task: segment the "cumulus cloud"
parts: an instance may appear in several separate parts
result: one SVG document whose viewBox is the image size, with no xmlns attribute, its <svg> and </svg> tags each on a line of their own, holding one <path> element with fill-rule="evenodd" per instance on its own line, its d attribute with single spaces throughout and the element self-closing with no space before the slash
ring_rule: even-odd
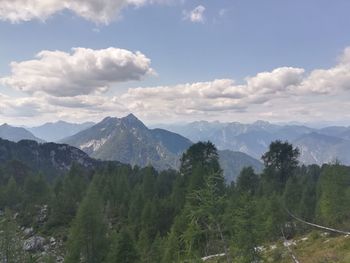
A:
<svg viewBox="0 0 350 263">
<path fill-rule="evenodd" d="M 17 86 L 27 87 L 24 83 L 31 83 L 35 79 L 37 86 L 32 84 L 26 92 L 35 94 L 25 98 L 14 99 L 8 96 L 0 94 L 0 117 L 13 116 L 26 118 L 31 121 L 35 118 L 46 119 L 58 118 L 76 121 L 83 119 L 99 120 L 108 115 L 115 115 L 120 116 L 132 111 L 143 119 L 161 122 L 173 120 L 181 121 L 185 120 L 206 119 L 234 120 L 247 122 L 262 119 L 275 121 L 294 120 L 302 121 L 331 120 L 350 120 L 349 108 L 350 104 L 350 49 L 346 49 L 335 66 L 327 69 L 316 69 L 306 73 L 303 68 L 283 67 L 261 73 L 245 78 L 241 84 L 232 79 L 221 79 L 168 86 L 142 87 L 130 88 L 125 92 L 116 96 L 112 92 L 107 95 L 102 93 L 99 87 L 104 87 L 111 82 L 119 81 L 120 77 L 111 80 L 112 73 L 101 74 L 93 70 L 97 75 L 90 76 L 90 71 L 81 77 L 81 68 L 89 68 L 82 61 L 75 63 L 68 63 L 69 67 L 63 67 L 55 66 L 54 68 L 66 68 L 66 72 L 71 72 L 66 76 L 71 76 L 68 81 L 75 85 L 60 85 L 68 82 L 63 82 L 54 89 L 59 91 L 53 93 L 51 89 L 46 90 L 40 84 L 45 78 L 36 81 L 38 69 L 42 70 L 39 76 L 49 76 L 53 78 L 63 79 L 64 75 L 60 69 L 56 75 L 52 73 L 52 68 L 40 63 L 34 67 L 25 67 L 25 76 L 35 76 L 31 78 L 22 78 L 26 81 Z M 147 62 L 144 68 L 140 77 L 152 71 Z M 114 62 L 108 62 L 109 68 L 119 68 L 122 63 L 112 66 Z M 104 85 L 97 84 L 101 79 L 106 80 Z M 94 69 L 99 63 L 92 63 Z M 10 78 L 16 79 L 14 72 Z M 138 55 L 131 52 L 132 57 Z M 76 66 L 78 71 L 72 70 Z M 63 94 L 71 97 L 62 97 Z M 10 80 L 6 78 L 1 81 Z"/>
<path fill-rule="evenodd" d="M 329 69 L 317 69 L 311 72 L 309 76 L 302 83 L 299 88 L 299 92 L 309 92 L 325 94 L 329 94 L 341 91 L 350 91 L 350 47 L 347 47 L 339 58 L 339 63 L 335 66 Z"/>
<path fill-rule="evenodd" d="M 127 50 L 115 48 L 110 48 L 98 50 L 94 50 L 85 48 L 72 48 L 72 54 L 60 51 L 42 51 L 37 54 L 36 59 L 20 62 L 11 62 L 11 75 L 0 79 L 1 83 L 12 88 L 31 94 L 42 92 L 55 96 L 71 96 L 84 95 L 94 93 L 101 93 L 107 91 L 113 83 L 123 82 L 133 80 L 139 80 L 146 76 L 154 72 L 150 66 L 151 61 L 146 56 L 139 52 L 134 53 Z"/>
<path fill-rule="evenodd" d="M 271 72 L 265 72 L 257 74 L 256 76 L 247 78 L 245 84 L 235 84 L 234 80 L 230 79 L 220 79 L 208 82 L 204 82 L 190 83 L 173 86 L 165 86 L 142 88 L 135 88 L 129 89 L 127 93 L 123 95 L 123 99 L 127 101 L 132 110 L 139 111 L 151 110 L 153 107 L 160 111 L 167 111 L 174 110 L 179 114 L 184 113 L 212 111 L 224 111 L 228 110 L 241 111 L 251 104 L 261 104 L 271 99 L 283 96 L 302 82 L 304 70 L 299 68 L 284 67 L 275 69 Z"/>
<path fill-rule="evenodd" d="M 35 19 L 43 21 L 55 14 L 64 10 L 68 10 L 88 20 L 98 23 L 107 24 L 117 17 L 120 11 L 127 6 L 131 6 L 138 7 L 147 4 L 162 2 L 166 2 L 166 0 L 0 0 L 0 20 L 9 21 L 13 23 L 24 21 L 29 21 Z"/>
<path fill-rule="evenodd" d="M 255 119 L 260 118 L 279 120 L 291 116 L 287 113 L 303 118 L 321 116 L 320 112 L 327 116 L 341 108 L 346 108 L 349 103 L 347 101 L 350 97 L 350 48 L 346 48 L 344 52 L 335 66 L 328 69 L 316 69 L 307 73 L 303 68 L 283 67 L 267 72 L 262 72 L 251 77 L 247 77 L 242 84 L 237 83 L 232 79 L 220 79 L 207 82 L 190 83 L 172 86 L 164 86 L 129 89 L 127 93 L 123 95 L 123 99 L 128 105 L 131 111 L 147 116 L 153 116 L 158 112 L 175 116 L 218 116 L 229 113 L 241 116 L 254 116 Z M 334 111 L 330 111 L 329 106 L 330 101 L 334 101 L 334 105 L 338 105 Z"/>
<path fill-rule="evenodd" d="M 186 9 L 183 13 L 185 21 L 186 20 L 188 20 L 195 23 L 202 23 L 206 20 L 205 19 L 204 13 L 206 9 L 204 6 L 200 5 L 194 8 L 194 9 L 190 11 L 186 11 Z"/>
</svg>

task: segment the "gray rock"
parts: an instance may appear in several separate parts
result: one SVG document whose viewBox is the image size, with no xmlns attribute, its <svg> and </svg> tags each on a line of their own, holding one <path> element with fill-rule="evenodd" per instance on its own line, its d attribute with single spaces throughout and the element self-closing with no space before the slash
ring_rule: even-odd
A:
<svg viewBox="0 0 350 263">
<path fill-rule="evenodd" d="M 39 213 L 37 217 L 37 222 L 41 223 L 45 223 L 43 222 L 47 221 L 48 211 L 48 206 L 46 205 L 42 205 L 44 206 L 40 207 Z"/>
<path fill-rule="evenodd" d="M 56 243 L 56 239 L 54 237 L 50 237 L 50 241 L 49 239 L 51 245 L 55 245 Z"/>
<path fill-rule="evenodd" d="M 23 249 L 26 251 L 30 252 L 41 251 L 43 250 L 45 242 L 45 238 L 44 238 L 40 236 L 33 236 L 24 241 Z"/>
<path fill-rule="evenodd" d="M 29 227 L 31 228 L 25 228 L 23 231 L 24 235 L 27 237 L 31 236 L 33 233 L 34 232 L 33 227 Z"/>
</svg>

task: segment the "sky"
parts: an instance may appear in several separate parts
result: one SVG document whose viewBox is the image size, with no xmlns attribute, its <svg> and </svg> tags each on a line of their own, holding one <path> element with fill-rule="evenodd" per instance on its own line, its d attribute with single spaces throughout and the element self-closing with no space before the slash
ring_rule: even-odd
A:
<svg viewBox="0 0 350 263">
<path fill-rule="evenodd" d="M 0 123 L 32 126 L 59 120 L 74 122 L 98 121 L 107 116 L 122 116 L 132 113 L 148 124 L 209 120 L 251 122 L 258 120 L 276 122 L 327 123 L 350 126 L 350 0 L 295 0 L 291 1 L 271 0 L 209 0 L 205 1 L 173 0 L 0 0 Z"/>
</svg>

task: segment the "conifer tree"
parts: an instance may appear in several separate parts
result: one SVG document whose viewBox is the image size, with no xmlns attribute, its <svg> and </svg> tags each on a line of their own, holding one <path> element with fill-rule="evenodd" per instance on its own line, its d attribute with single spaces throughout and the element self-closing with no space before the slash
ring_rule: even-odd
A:
<svg viewBox="0 0 350 263">
<path fill-rule="evenodd" d="M 114 233 L 112 237 L 112 242 L 110 247 L 109 250 L 107 258 L 106 263 L 133 263 L 138 262 L 139 257 L 133 240 L 127 230 L 123 228 L 119 233 Z"/>
<path fill-rule="evenodd" d="M 102 262 L 105 256 L 106 252 L 107 239 L 106 234 L 106 224 L 104 218 L 102 201 L 97 191 L 96 186 L 92 183 L 89 188 L 87 193 L 80 206 L 76 217 L 71 228 L 67 246 L 67 255 L 64 262 L 71 262 L 98 263 Z"/>
</svg>

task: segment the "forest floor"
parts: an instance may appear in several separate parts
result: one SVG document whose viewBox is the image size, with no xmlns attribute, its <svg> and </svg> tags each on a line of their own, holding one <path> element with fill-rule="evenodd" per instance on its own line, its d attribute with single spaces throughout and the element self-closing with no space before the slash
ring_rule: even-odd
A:
<svg viewBox="0 0 350 263">
<path fill-rule="evenodd" d="M 262 260 L 261 262 L 276 263 L 294 263 L 297 262 L 293 260 L 290 252 L 287 247 L 288 244 L 291 250 L 291 251 L 300 263 L 350 263 L 350 235 L 336 235 L 320 231 L 314 231 L 307 235 L 299 236 L 285 242 L 282 240 L 276 243 L 267 244 L 258 248 L 261 252 Z M 219 260 L 218 259 L 205 262 L 213 263 L 226 262 L 224 257 Z"/>
<path fill-rule="evenodd" d="M 264 250 L 262 254 L 266 262 L 276 262 L 285 263 L 294 262 L 291 255 L 286 246 L 287 244 L 290 247 L 292 252 L 300 263 L 350 263 L 350 235 L 336 235 L 325 232 L 314 231 L 305 236 L 300 236 L 292 240 L 288 240 L 288 244 L 282 241 L 270 246 Z"/>
</svg>

